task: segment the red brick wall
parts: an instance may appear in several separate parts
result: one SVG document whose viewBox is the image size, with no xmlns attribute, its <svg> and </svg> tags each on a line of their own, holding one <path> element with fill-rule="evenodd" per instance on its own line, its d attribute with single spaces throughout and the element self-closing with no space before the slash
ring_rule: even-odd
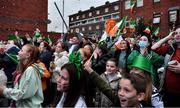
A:
<svg viewBox="0 0 180 108">
<path fill-rule="evenodd" d="M 161 13 L 161 23 L 159 25 L 155 25 L 155 26 L 159 26 L 160 28 L 160 32 L 161 36 L 166 36 L 169 32 L 170 26 L 169 28 L 168 21 L 168 9 L 173 7 L 180 6 L 180 1 L 178 0 L 160 0 L 160 2 L 158 3 L 153 3 L 153 0 L 143 0 L 143 6 L 141 7 L 136 7 L 134 8 L 135 12 L 136 13 L 132 15 L 130 12 L 130 10 L 125 10 L 125 4 L 123 1 L 122 6 L 122 11 L 121 9 L 122 14 L 120 15 L 124 16 L 128 16 L 130 19 L 130 17 L 134 18 L 138 16 L 143 16 L 145 20 L 145 24 L 146 23 L 150 20 L 152 20 L 154 11 L 156 13 Z M 179 17 L 180 19 L 180 15 L 179 13 Z M 180 24 L 180 21 L 179 22 Z"/>
<path fill-rule="evenodd" d="M 47 22 L 46 24 L 47 19 L 48 9 L 47 10 L 48 4 L 48 0 L 1 0 L 0 7 L 0 39 L 6 39 L 6 36 L 9 34 L 15 33 L 13 32 L 16 30 L 20 32 L 20 35 L 22 31 L 23 32 L 27 31 L 31 32 L 35 30 L 35 28 L 39 28 L 42 32 L 47 32 Z"/>
</svg>

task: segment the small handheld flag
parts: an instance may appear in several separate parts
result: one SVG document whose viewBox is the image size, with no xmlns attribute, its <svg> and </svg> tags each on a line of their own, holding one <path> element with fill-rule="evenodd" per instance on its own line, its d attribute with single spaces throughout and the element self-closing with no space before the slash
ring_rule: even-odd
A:
<svg viewBox="0 0 180 108">
<path fill-rule="evenodd" d="M 127 18 L 127 16 L 124 16 L 121 20 L 121 21 L 116 24 L 110 31 L 109 34 L 111 37 L 115 36 L 116 32 L 117 34 L 118 28 L 121 32 L 125 26 L 125 22 Z"/>
<path fill-rule="evenodd" d="M 152 33 L 151 32 L 150 28 L 149 27 L 145 27 L 147 28 L 142 32 L 144 32 L 148 34 Z"/>
</svg>

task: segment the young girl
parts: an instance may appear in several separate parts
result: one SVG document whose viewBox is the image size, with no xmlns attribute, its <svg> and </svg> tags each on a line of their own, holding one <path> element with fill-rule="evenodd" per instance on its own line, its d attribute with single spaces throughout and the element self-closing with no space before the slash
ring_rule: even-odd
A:
<svg viewBox="0 0 180 108">
<path fill-rule="evenodd" d="M 119 79 L 120 79 L 121 75 L 118 71 L 118 69 L 117 60 L 114 58 L 109 59 L 106 63 L 106 71 L 102 74 L 100 76 L 113 90 L 117 92 Z M 99 96 L 97 96 L 96 100 L 97 98 L 99 102 L 98 103 L 99 105 L 97 106 L 102 107 L 112 107 L 114 106 L 112 102 L 101 92 L 100 91 L 96 93 L 98 94 L 99 92 Z"/>
<path fill-rule="evenodd" d="M 0 95 L 2 95 L 2 93 L 5 97 L 13 100 L 16 101 L 16 107 L 41 107 L 41 103 L 43 102 L 43 94 L 41 85 L 41 77 L 40 73 L 32 66 L 37 62 L 38 58 L 39 52 L 38 48 L 32 45 L 28 44 L 27 44 L 22 47 L 23 48 L 19 51 L 18 55 L 20 63 L 19 64 L 17 70 L 20 73 L 16 74 L 20 77 L 16 77 L 15 84 L 14 88 L 7 88 L 3 86 L 0 87 Z"/>
<path fill-rule="evenodd" d="M 78 70 L 75 64 L 71 63 L 67 63 L 61 67 L 61 71 L 59 71 L 59 75 L 57 79 L 57 90 L 63 93 L 56 107 L 58 108 L 67 107 L 73 107 L 77 108 L 81 107 L 85 108 L 87 107 L 83 93 L 84 93 L 83 83 L 83 77 L 81 71 L 79 71 Z M 78 73 L 79 72 L 80 76 L 79 78 Z"/>
</svg>

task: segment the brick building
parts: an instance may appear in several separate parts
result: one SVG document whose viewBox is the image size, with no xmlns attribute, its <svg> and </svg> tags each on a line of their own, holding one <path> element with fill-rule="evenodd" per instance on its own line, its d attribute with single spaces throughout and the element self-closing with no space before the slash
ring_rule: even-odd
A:
<svg viewBox="0 0 180 108">
<path fill-rule="evenodd" d="M 74 33 L 76 31 L 81 32 L 86 35 L 91 36 L 101 36 L 103 32 L 104 28 L 104 24 L 106 20 L 112 18 L 118 21 L 119 21 L 120 16 L 119 9 L 119 1 L 116 1 L 116 2 L 109 3 L 111 2 L 106 2 L 105 5 L 104 5 L 97 7 L 90 7 L 90 9 L 88 10 L 82 11 L 80 10 L 79 12 L 69 16 L 69 23 L 70 33 Z"/>
<path fill-rule="evenodd" d="M 32 36 L 32 34 L 35 29 L 35 28 L 39 28 L 42 32 L 47 32 L 47 23 L 48 11 L 47 7 L 48 3 L 48 0 L 1 0 L 0 5 L 0 39 L 6 39 L 6 36 L 9 34 L 13 34 L 16 29 L 17 31 L 21 33 L 18 33 L 24 35 L 26 31 L 27 32 L 30 33 Z"/>
<path fill-rule="evenodd" d="M 120 10 L 121 16 L 128 16 L 128 18 L 134 18 L 143 17 L 145 21 L 146 25 L 147 24 L 150 22 L 152 22 L 153 26 L 158 27 L 160 27 L 160 34 L 161 36 L 165 36 L 169 33 L 169 29 L 173 29 L 172 28 L 173 23 L 175 23 L 175 27 L 180 26 L 180 13 L 179 15 L 180 7 L 180 1 L 178 0 L 136 0 L 136 4 L 134 8 L 134 14 L 131 14 L 130 9 L 130 0 L 120 0 L 120 7 L 122 7 Z"/>
<path fill-rule="evenodd" d="M 115 17 L 118 20 L 124 16 L 128 16 L 127 23 L 130 18 L 134 19 L 142 17 L 145 21 L 144 23 L 148 25 L 148 24 L 153 26 L 156 27 L 160 27 L 160 35 L 162 36 L 166 36 L 169 32 L 170 28 L 171 30 L 174 23 L 175 27 L 180 26 L 180 13 L 179 15 L 180 7 L 180 1 L 178 0 L 135 0 L 136 2 L 134 9 L 134 14 L 131 14 L 130 9 L 130 1 L 132 0 L 120 0 L 112 3 L 106 2 L 105 5 L 100 6 L 96 8 L 92 7 L 88 10 L 84 11 L 80 11 L 77 13 L 69 16 L 69 23 L 70 31 L 71 33 L 77 31 L 75 30 L 82 32 L 91 36 L 92 35 L 101 35 L 104 29 L 104 21 L 107 19 Z M 106 14 L 106 9 L 110 9 L 109 10 Z M 96 14 L 99 12 L 101 14 Z M 116 8 L 117 10 L 114 9 Z"/>
</svg>

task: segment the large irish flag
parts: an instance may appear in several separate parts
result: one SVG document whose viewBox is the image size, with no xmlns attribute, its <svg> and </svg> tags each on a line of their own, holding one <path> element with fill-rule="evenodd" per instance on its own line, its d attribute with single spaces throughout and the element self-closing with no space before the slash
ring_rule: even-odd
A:
<svg viewBox="0 0 180 108">
<path fill-rule="evenodd" d="M 123 28 L 124 28 L 126 19 L 127 19 L 127 16 L 124 16 L 121 20 L 120 22 L 119 22 L 110 30 L 109 35 L 110 36 L 112 37 L 115 36 L 116 32 L 117 34 L 118 28 L 121 32 Z"/>
</svg>

